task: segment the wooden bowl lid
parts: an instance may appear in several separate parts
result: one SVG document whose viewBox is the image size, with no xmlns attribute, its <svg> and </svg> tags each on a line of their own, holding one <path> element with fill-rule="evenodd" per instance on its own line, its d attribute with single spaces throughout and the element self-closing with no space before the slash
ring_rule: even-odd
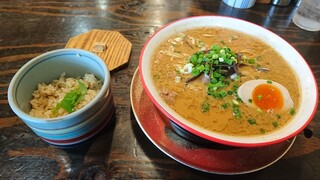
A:
<svg viewBox="0 0 320 180">
<path fill-rule="evenodd" d="M 116 31 L 101 30 L 97 29 L 94 29 L 88 32 L 78 35 L 69 39 L 68 43 L 66 44 L 65 48 L 75 48 L 84 49 L 93 52 L 99 56 L 105 61 L 110 72 L 119 68 L 123 66 L 128 63 L 131 51 L 132 46 L 131 42 L 126 39 L 123 35 Z"/>
</svg>

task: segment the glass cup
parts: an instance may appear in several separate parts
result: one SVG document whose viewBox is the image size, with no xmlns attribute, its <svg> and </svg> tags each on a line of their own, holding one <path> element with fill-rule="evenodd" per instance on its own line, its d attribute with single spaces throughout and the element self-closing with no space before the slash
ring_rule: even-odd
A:
<svg viewBox="0 0 320 180">
<path fill-rule="evenodd" d="M 293 17 L 293 22 L 298 26 L 303 29 L 310 31 L 319 31 L 320 29 L 320 0 L 302 0 L 300 5 L 297 10 L 294 16 Z"/>
<path fill-rule="evenodd" d="M 256 0 L 223 0 L 224 3 L 232 7 L 236 8 L 245 9 L 250 8 L 254 5 Z"/>
</svg>

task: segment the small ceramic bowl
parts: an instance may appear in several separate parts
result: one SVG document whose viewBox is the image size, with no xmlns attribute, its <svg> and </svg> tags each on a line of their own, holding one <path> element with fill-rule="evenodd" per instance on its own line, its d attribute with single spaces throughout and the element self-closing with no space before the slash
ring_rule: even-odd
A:
<svg viewBox="0 0 320 180">
<path fill-rule="evenodd" d="M 79 49 L 60 49 L 45 53 L 27 62 L 14 76 L 10 83 L 8 91 L 8 100 L 10 106 L 17 116 L 27 124 L 35 133 L 48 142 L 57 145 L 66 145 L 79 143 L 87 139 L 92 130 L 99 126 L 104 125 L 112 119 L 114 111 L 114 104 L 112 96 L 112 92 L 110 86 L 110 73 L 104 61 L 98 56 L 88 51 Z M 82 108 L 70 114 L 53 118 L 40 118 L 29 115 L 31 108 L 30 100 L 32 99 L 32 94 L 36 89 L 38 84 L 43 82 L 48 83 L 55 79 L 58 79 L 63 72 L 69 77 L 78 77 L 82 76 L 86 73 L 91 73 L 95 75 L 97 79 L 101 80 L 103 84 L 99 92 L 89 103 Z"/>
<path fill-rule="evenodd" d="M 278 143 L 293 137 L 303 130 L 309 123 L 312 119 L 316 111 L 318 102 L 318 91 L 316 81 L 312 72 L 306 61 L 304 59 L 290 44 L 274 33 L 262 27 L 252 23 L 238 19 L 228 17 L 216 16 L 198 16 L 181 19 L 164 26 L 150 37 L 143 47 L 140 57 L 139 64 L 139 71 L 144 89 L 155 106 L 178 127 L 183 129 L 192 134 L 209 141 L 233 146 L 250 147 L 264 146 Z M 296 112 L 294 119 L 290 121 L 287 125 L 273 133 L 265 134 L 254 136 L 232 136 L 219 133 L 208 130 L 187 120 L 172 109 L 160 96 L 154 84 L 151 73 L 151 60 L 154 52 L 161 42 L 163 42 L 175 34 L 187 30 L 202 27 L 218 27 L 231 29 L 245 33 L 255 37 L 274 47 L 293 69 L 298 79 L 301 90 L 301 99 L 300 106 Z"/>
</svg>

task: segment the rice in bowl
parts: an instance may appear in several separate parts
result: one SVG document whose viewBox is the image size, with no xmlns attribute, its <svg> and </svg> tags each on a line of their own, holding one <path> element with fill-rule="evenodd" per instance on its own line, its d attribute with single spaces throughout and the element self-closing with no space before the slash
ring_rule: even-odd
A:
<svg viewBox="0 0 320 180">
<path fill-rule="evenodd" d="M 102 82 L 96 78 L 93 74 L 86 73 L 83 77 L 71 78 L 73 77 L 66 77 L 66 73 L 62 73 L 59 79 L 54 80 L 48 84 L 42 83 L 38 84 L 37 89 L 33 93 L 33 99 L 29 101 L 32 106 L 29 115 L 41 118 L 52 118 L 62 116 L 72 113 L 64 108 L 57 107 L 61 103 L 68 93 L 75 90 L 79 87 L 80 83 L 86 86 L 86 91 L 84 95 L 78 103 L 72 108 L 72 112 L 80 109 L 90 102 L 98 93 L 102 86 Z"/>
</svg>

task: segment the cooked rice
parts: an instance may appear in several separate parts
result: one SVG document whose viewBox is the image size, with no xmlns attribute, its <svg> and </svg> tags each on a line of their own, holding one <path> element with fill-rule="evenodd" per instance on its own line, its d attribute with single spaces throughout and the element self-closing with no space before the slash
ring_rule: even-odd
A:
<svg viewBox="0 0 320 180">
<path fill-rule="evenodd" d="M 67 93 L 74 89 L 78 87 L 77 79 L 84 83 L 87 88 L 87 92 L 83 99 L 74 107 L 75 111 L 83 107 L 93 99 L 98 93 L 102 86 L 101 81 L 96 79 L 95 75 L 86 73 L 82 78 L 78 77 L 79 78 L 67 78 L 65 73 L 62 73 L 58 80 L 54 80 L 49 84 L 42 83 L 38 84 L 38 89 L 33 92 L 33 99 L 30 101 L 32 108 L 29 114 L 36 117 L 47 118 L 57 117 L 68 114 L 70 113 L 65 110 L 66 109 L 60 108 L 54 115 L 52 111 L 56 106 L 64 97 Z"/>
</svg>

